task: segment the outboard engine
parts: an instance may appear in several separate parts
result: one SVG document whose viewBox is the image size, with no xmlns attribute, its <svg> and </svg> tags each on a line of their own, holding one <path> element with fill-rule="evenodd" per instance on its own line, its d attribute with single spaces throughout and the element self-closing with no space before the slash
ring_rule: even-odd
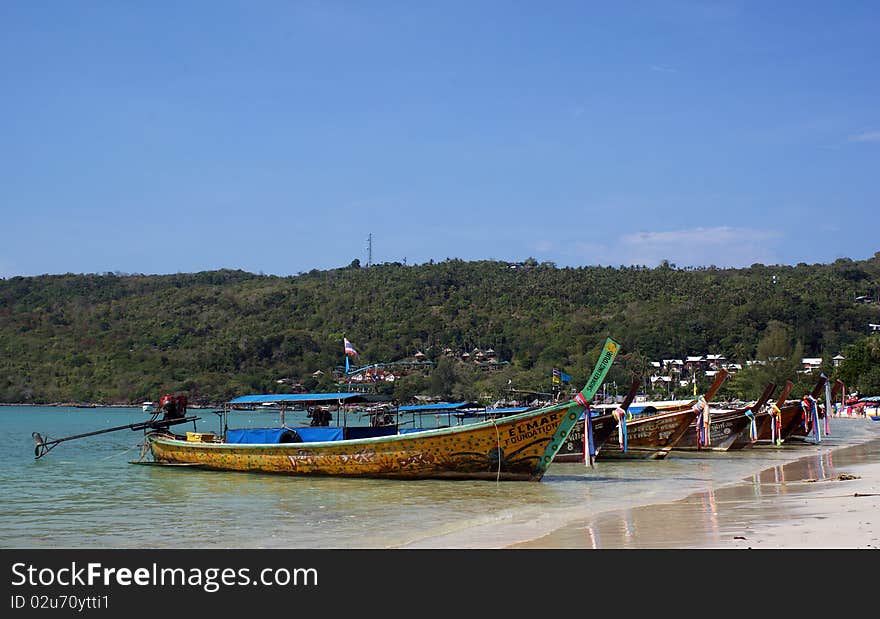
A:
<svg viewBox="0 0 880 619">
<path fill-rule="evenodd" d="M 186 409 L 187 401 L 186 396 L 175 396 L 171 394 L 165 394 L 160 399 L 160 410 L 164 413 L 163 420 L 169 420 L 183 418 L 186 413 Z"/>
</svg>

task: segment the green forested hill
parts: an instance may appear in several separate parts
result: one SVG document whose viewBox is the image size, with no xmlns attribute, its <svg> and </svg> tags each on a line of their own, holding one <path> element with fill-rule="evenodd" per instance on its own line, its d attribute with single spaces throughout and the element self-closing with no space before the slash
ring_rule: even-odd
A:
<svg viewBox="0 0 880 619">
<path fill-rule="evenodd" d="M 650 360 L 720 352 L 732 361 L 783 356 L 788 362 L 742 373 L 727 388 L 748 398 L 771 373 L 792 374 L 802 355 L 829 359 L 840 351 L 854 359 L 840 370 L 851 388 L 880 389 L 880 344 L 869 333 L 868 323 L 880 323 L 880 252 L 866 262 L 841 259 L 828 265 L 754 266 L 746 269 L 607 267 L 559 268 L 549 263 L 466 262 L 455 259 L 413 266 L 394 263 L 362 268 L 354 261 L 350 267 L 286 277 L 262 276 L 236 270 L 170 275 L 50 275 L 0 280 L 0 402 L 98 401 L 111 403 L 156 399 L 163 391 L 187 391 L 193 401 L 216 401 L 243 393 L 277 391 L 279 377 L 288 377 L 314 388 L 329 388 L 310 377 L 318 368 L 326 373 L 343 362 L 342 337 L 347 336 L 361 353 L 359 363 L 395 361 L 421 351 L 438 361 L 442 349 L 494 348 L 510 369 L 487 375 L 439 364 L 454 380 L 399 381 L 395 387 L 400 397 L 419 389 L 469 397 L 500 391 L 510 381 L 523 388 L 548 387 L 551 368 L 561 367 L 579 383 L 585 379 L 606 335 L 622 342 L 622 356 L 613 376 L 622 383 L 630 372 L 645 374 Z M 865 294 L 873 303 L 856 301 Z"/>
</svg>

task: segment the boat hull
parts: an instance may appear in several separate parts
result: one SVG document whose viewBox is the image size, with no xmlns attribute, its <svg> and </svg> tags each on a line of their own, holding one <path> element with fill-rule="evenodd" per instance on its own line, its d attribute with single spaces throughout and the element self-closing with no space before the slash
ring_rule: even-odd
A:
<svg viewBox="0 0 880 619">
<path fill-rule="evenodd" d="M 737 436 L 728 449 L 730 451 L 737 450 L 753 446 L 758 439 L 753 441 L 750 436 L 748 423 L 744 430 Z M 765 412 L 758 412 L 755 416 L 756 437 L 760 437 L 765 431 L 769 437 L 771 415 Z"/>
<path fill-rule="evenodd" d="M 788 437 L 796 427 L 797 424 L 802 423 L 801 415 L 802 411 L 799 401 L 794 403 L 780 407 L 780 424 L 782 441 Z M 759 427 L 758 442 L 763 443 L 772 442 L 771 417 L 769 414 L 768 419 L 763 425 Z"/>
<path fill-rule="evenodd" d="M 148 444 L 155 463 L 186 464 L 212 470 L 257 472 L 304 476 L 331 476 L 412 479 L 438 478 L 445 479 L 540 480 L 583 410 L 580 406 L 561 406 L 484 422 L 421 432 L 363 439 L 314 443 L 255 444 L 201 443 L 161 434 L 147 435 Z"/>
<path fill-rule="evenodd" d="M 563 444 L 553 461 L 567 463 L 584 463 L 584 421 L 580 420 L 573 428 L 568 438 Z M 616 430 L 617 422 L 610 413 L 592 418 L 593 436 L 594 449 L 599 450 L 612 436 L 616 436 Z"/>
<path fill-rule="evenodd" d="M 793 426 L 787 435 L 784 435 L 784 439 L 813 440 L 813 433 L 812 422 L 810 419 L 808 427 L 805 428 L 802 416 Z M 825 419 L 820 419 L 820 425 L 824 420 Z"/>
<path fill-rule="evenodd" d="M 600 449 L 597 455 L 597 460 L 646 459 L 660 459 L 665 458 L 681 439 L 694 419 L 694 413 L 690 408 L 683 410 L 661 413 L 642 418 L 636 418 L 627 422 L 627 451 L 622 450 L 613 439 L 607 441 Z"/>
<path fill-rule="evenodd" d="M 744 433 L 747 439 L 751 420 L 741 411 L 733 411 L 728 414 L 719 414 L 711 418 L 709 433 L 710 443 L 707 447 L 699 445 L 698 440 L 696 423 L 691 423 L 686 431 L 674 448 L 677 451 L 728 451 L 740 438 Z"/>
</svg>

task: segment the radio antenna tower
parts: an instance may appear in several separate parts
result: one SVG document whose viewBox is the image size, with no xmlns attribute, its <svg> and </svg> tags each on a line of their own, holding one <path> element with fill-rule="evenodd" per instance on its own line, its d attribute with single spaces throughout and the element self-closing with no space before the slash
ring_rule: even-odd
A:
<svg viewBox="0 0 880 619">
<path fill-rule="evenodd" d="M 367 266 L 370 267 L 372 263 L 372 233 L 368 233 L 367 246 L 368 255 Z"/>
</svg>

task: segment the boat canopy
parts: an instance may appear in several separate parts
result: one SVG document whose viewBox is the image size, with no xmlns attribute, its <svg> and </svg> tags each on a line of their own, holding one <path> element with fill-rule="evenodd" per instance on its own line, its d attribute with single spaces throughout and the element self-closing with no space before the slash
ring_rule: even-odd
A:
<svg viewBox="0 0 880 619">
<path fill-rule="evenodd" d="M 229 401 L 230 404 L 251 404 L 280 403 L 294 403 L 299 404 L 325 402 L 334 402 L 343 401 L 347 403 L 365 401 L 364 394 L 358 393 L 347 392 L 345 393 L 305 393 L 283 394 L 261 394 L 240 396 Z"/>
<path fill-rule="evenodd" d="M 304 427 L 296 428 L 296 433 L 303 442 L 316 442 L 335 441 L 343 439 L 343 428 L 339 427 L 331 427 Z"/>
<path fill-rule="evenodd" d="M 456 410 L 467 407 L 472 406 L 472 402 L 466 402 L 450 403 L 439 403 L 423 405 L 416 405 L 402 406 L 398 408 L 398 413 L 409 413 L 428 412 L 449 411 Z"/>
<path fill-rule="evenodd" d="M 524 412 L 530 409 L 530 407 L 509 407 L 505 408 L 485 408 L 485 414 L 514 414 Z"/>
</svg>

